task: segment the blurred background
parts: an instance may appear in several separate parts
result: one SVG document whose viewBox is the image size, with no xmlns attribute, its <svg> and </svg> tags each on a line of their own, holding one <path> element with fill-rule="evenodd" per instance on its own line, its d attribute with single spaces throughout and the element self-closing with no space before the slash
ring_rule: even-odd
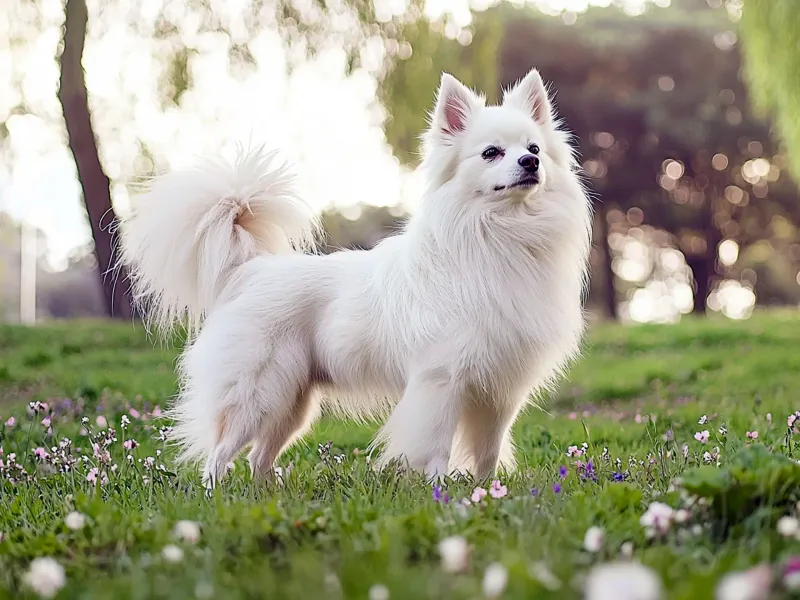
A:
<svg viewBox="0 0 800 600">
<path fill-rule="evenodd" d="M 323 215 L 329 251 L 339 247 L 368 248 L 395 231 L 416 208 L 421 188 L 417 175 L 418 144 L 441 72 L 447 70 L 496 101 L 504 88 L 536 65 L 554 88 L 557 109 L 575 138 L 596 211 L 589 307 L 594 319 L 670 323 L 691 312 L 746 319 L 757 306 L 798 305 L 800 296 L 800 26 L 794 0 L 108 0 L 3 0 L 0 12 L 0 320 L 13 322 L 94 316 L 131 317 L 125 272 L 108 273 L 115 260 L 115 218 L 126 215 L 141 179 L 216 152 L 231 156 L 237 143 L 265 142 L 296 163 L 304 193 Z"/>
</svg>

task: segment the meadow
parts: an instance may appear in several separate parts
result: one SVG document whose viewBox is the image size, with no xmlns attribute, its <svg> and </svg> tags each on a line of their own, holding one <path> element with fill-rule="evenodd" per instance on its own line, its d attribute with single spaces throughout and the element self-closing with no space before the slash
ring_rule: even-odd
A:
<svg viewBox="0 0 800 600">
<path fill-rule="evenodd" d="M 434 487 L 415 475 L 392 470 L 375 473 L 365 449 L 376 426 L 322 420 L 308 439 L 280 459 L 281 477 L 271 482 L 252 481 L 244 457 L 236 462 L 219 488 L 207 497 L 195 469 L 175 467 L 164 410 L 175 391 L 175 349 L 154 345 L 139 326 L 93 322 L 0 327 L 0 598 L 226 598 L 543 598 L 605 600 L 790 598 L 800 590 L 800 467 L 797 463 L 800 417 L 800 315 L 789 311 L 758 313 L 745 322 L 687 319 L 675 326 L 593 326 L 584 354 L 554 396 L 528 411 L 515 428 L 520 469 L 490 482 L 461 477 Z"/>
</svg>

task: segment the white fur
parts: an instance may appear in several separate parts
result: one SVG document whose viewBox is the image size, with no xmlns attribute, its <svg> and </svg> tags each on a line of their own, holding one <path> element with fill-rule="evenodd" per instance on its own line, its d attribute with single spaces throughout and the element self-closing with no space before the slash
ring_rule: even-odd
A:
<svg viewBox="0 0 800 600">
<path fill-rule="evenodd" d="M 582 303 L 590 244 L 591 213 L 565 134 L 559 131 L 541 78 L 535 70 L 506 94 L 502 105 L 492 107 L 449 75 L 443 76 L 421 164 L 429 184 L 420 208 L 403 231 L 369 251 L 344 251 L 325 256 L 285 251 L 306 247 L 318 226 L 307 206 L 293 193 L 289 176 L 260 151 L 244 152 L 236 164 L 167 174 L 140 200 L 123 231 L 124 260 L 131 266 L 136 293 L 162 325 L 183 318 L 202 327 L 184 354 L 180 366 L 182 390 L 175 409 L 176 432 L 186 458 L 206 460 L 205 479 L 213 485 L 242 447 L 252 444 L 249 460 L 254 473 L 268 473 L 282 450 L 307 431 L 323 407 L 358 418 L 389 415 L 374 443 L 382 449 L 382 461 L 398 458 L 431 477 L 465 469 L 482 478 L 514 463 L 510 427 L 530 396 L 551 383 L 577 353 L 584 326 Z M 518 161 L 532 142 L 540 146 L 540 183 L 532 187 L 508 188 L 521 177 Z M 503 156 L 489 162 L 481 156 L 488 144 L 503 148 Z"/>
</svg>

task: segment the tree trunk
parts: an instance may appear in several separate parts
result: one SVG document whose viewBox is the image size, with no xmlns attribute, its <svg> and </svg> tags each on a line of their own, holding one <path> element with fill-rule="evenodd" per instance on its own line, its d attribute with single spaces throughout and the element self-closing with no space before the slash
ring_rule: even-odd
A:
<svg viewBox="0 0 800 600">
<path fill-rule="evenodd" d="M 107 316 L 129 320 L 132 316 L 130 288 L 126 270 L 119 260 L 113 233 L 116 223 L 116 217 L 111 204 L 110 183 L 100 163 L 96 141 L 92 127 L 82 61 L 88 18 L 88 12 L 85 0 L 67 0 L 65 10 L 64 43 L 60 61 L 61 74 L 58 95 L 62 108 L 67 130 L 69 146 L 75 161 L 92 232 L 99 273 L 104 294 Z"/>
<path fill-rule="evenodd" d="M 599 225 L 598 230 L 603 253 L 603 296 L 604 312 L 607 318 L 614 320 L 618 320 L 618 309 L 615 284 L 615 275 L 612 266 L 613 257 L 611 248 L 609 244 L 609 236 L 608 213 L 607 205 L 601 201 L 598 212 L 598 220 Z"/>
<path fill-rule="evenodd" d="M 708 253 L 705 255 L 700 255 L 687 257 L 687 263 L 691 270 L 694 279 L 693 288 L 694 293 L 693 306 L 693 313 L 701 315 L 705 314 L 707 309 L 707 299 L 712 289 L 715 272 L 715 255 Z"/>
</svg>

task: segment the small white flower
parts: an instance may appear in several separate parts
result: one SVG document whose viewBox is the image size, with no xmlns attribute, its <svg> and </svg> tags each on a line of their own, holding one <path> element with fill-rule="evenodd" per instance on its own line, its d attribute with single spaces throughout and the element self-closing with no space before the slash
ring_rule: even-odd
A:
<svg viewBox="0 0 800 600">
<path fill-rule="evenodd" d="M 772 580 L 772 571 L 769 565 L 761 565 L 745 571 L 731 573 L 722 578 L 717 587 L 715 593 L 716 600 L 764 600 L 768 598 Z"/>
<path fill-rule="evenodd" d="M 795 537 L 800 531 L 800 523 L 795 517 L 785 516 L 778 520 L 776 528 L 779 534 L 784 537 Z"/>
<path fill-rule="evenodd" d="M 182 561 L 184 557 L 184 553 L 181 548 L 172 544 L 170 544 L 165 546 L 162 550 L 162 555 L 164 559 L 168 562 L 173 563 L 178 563 Z"/>
<path fill-rule="evenodd" d="M 389 600 L 390 596 L 388 588 L 384 585 L 380 584 L 376 584 L 371 586 L 369 590 L 368 595 L 369 600 Z"/>
<path fill-rule="evenodd" d="M 24 584 L 38 595 L 45 598 L 53 597 L 65 584 L 66 580 L 64 568 L 54 559 L 47 557 L 34 559 L 31 563 L 28 571 L 23 577 Z"/>
<path fill-rule="evenodd" d="M 662 594 L 662 585 L 658 576 L 650 569 L 636 562 L 625 562 L 623 563 L 611 563 L 599 565 L 593 568 L 587 577 L 585 584 L 585 600 L 658 600 Z"/>
<path fill-rule="evenodd" d="M 626 541 L 621 545 L 620 549 L 620 553 L 622 557 L 630 559 L 633 555 L 634 549 L 634 544 L 630 541 Z"/>
<path fill-rule="evenodd" d="M 674 521 L 679 524 L 683 524 L 689 521 L 691 515 L 689 511 L 685 509 L 680 509 L 674 512 Z"/>
<path fill-rule="evenodd" d="M 463 571 L 467 565 L 469 551 L 467 541 L 462 536 L 452 536 L 439 541 L 438 548 L 441 559 L 442 568 L 446 572 L 454 573 Z"/>
<path fill-rule="evenodd" d="M 599 552 L 603 546 L 604 542 L 604 532 L 602 528 L 596 526 L 592 526 L 586 531 L 583 544 L 585 549 L 589 552 L 594 553 Z"/>
<path fill-rule="evenodd" d="M 698 424 L 703 425 L 707 424 L 708 423 L 708 419 L 707 415 L 702 415 L 700 419 L 698 420 Z"/>
<path fill-rule="evenodd" d="M 640 519 L 640 523 L 645 529 L 646 534 L 649 538 L 658 535 L 664 535 L 669 532 L 674 516 L 674 510 L 667 505 L 659 502 L 652 502 Z"/>
<path fill-rule="evenodd" d="M 68 514 L 65 518 L 65 523 L 67 527 L 71 530 L 76 531 L 81 529 L 85 526 L 86 520 L 85 515 L 78 512 L 73 511 Z"/>
<path fill-rule="evenodd" d="M 492 563 L 487 568 L 484 574 L 482 585 L 483 593 L 486 598 L 498 598 L 506 588 L 508 580 L 508 573 L 506 568 L 500 563 Z"/>
<path fill-rule="evenodd" d="M 201 533 L 199 525 L 196 522 L 188 520 L 181 520 L 175 524 L 173 531 L 173 535 L 180 540 L 191 544 L 195 544 L 199 541 Z"/>
<path fill-rule="evenodd" d="M 214 597 L 214 588 L 212 584 L 208 582 L 198 582 L 195 587 L 195 597 L 199 600 L 209 600 Z"/>
<path fill-rule="evenodd" d="M 544 562 L 536 562 L 531 565 L 529 569 L 529 573 L 532 578 L 538 580 L 543 586 L 552 591 L 555 591 L 561 588 L 561 581 L 558 579 Z"/>
</svg>

